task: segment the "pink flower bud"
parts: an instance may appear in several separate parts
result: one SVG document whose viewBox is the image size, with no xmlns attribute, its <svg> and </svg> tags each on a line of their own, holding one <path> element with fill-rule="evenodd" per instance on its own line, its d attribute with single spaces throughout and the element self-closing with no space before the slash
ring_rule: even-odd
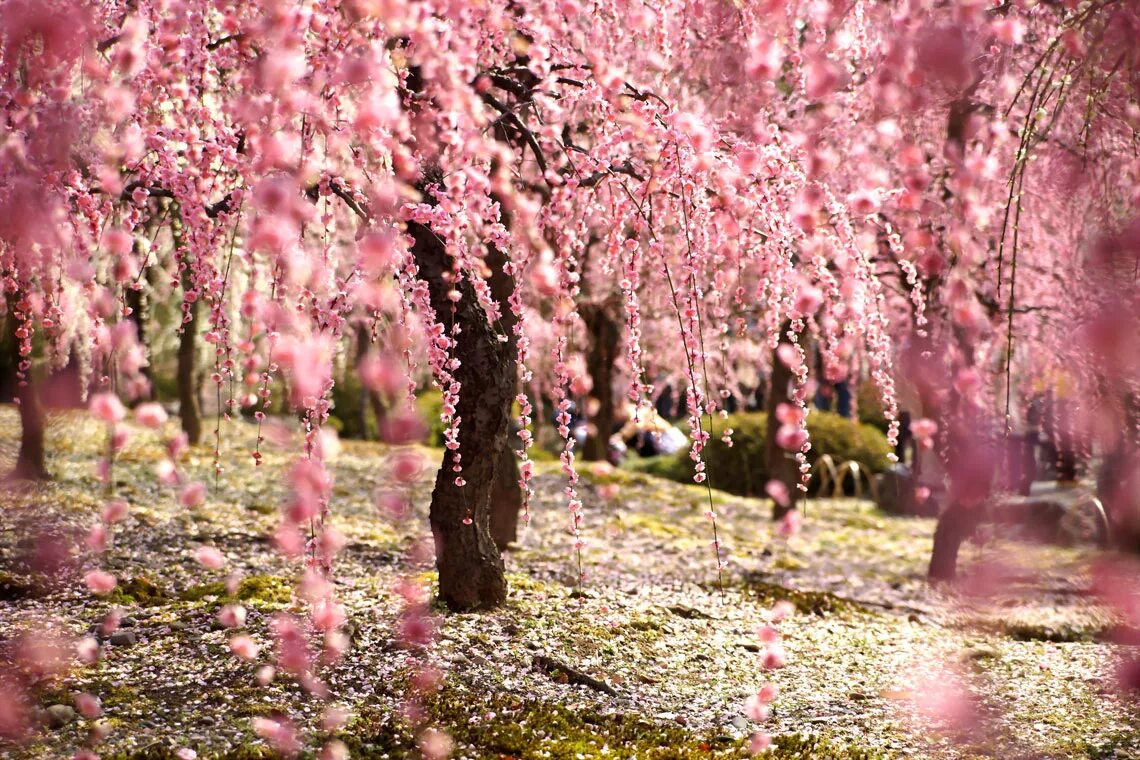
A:
<svg viewBox="0 0 1140 760">
<path fill-rule="evenodd" d="M 201 546 L 195 552 L 195 558 L 198 563 L 209 569 L 217 570 L 222 568 L 226 562 L 224 556 L 217 548 L 210 546 Z"/>
<path fill-rule="evenodd" d="M 99 570 L 92 570 L 85 574 L 84 579 L 87 586 L 92 593 L 101 596 L 107 595 L 113 591 L 117 584 L 115 577 L 107 572 Z"/>
<path fill-rule="evenodd" d="M 203 483 L 196 481 L 188 484 L 183 488 L 179 495 L 179 503 L 184 507 L 191 509 L 198 507 L 205 502 L 206 489 Z"/>
<path fill-rule="evenodd" d="M 135 411 L 135 417 L 137 422 L 144 427 L 155 429 L 159 428 L 166 423 L 168 416 L 163 407 L 157 403 L 145 403 L 139 405 Z"/>
<path fill-rule="evenodd" d="M 258 655 L 259 651 L 259 647 L 255 641 L 248 635 L 238 635 L 229 640 L 229 646 L 232 652 L 239 657 L 246 660 L 254 660 Z"/>
<path fill-rule="evenodd" d="M 108 424 L 115 424 L 125 419 L 126 411 L 119 398 L 113 394 L 105 392 L 93 395 L 89 405 L 90 412 L 98 419 Z"/>
</svg>

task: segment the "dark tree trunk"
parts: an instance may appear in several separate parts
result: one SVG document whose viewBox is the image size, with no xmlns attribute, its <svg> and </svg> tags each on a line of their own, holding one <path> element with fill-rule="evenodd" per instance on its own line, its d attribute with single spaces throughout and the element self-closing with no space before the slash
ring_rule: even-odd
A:
<svg viewBox="0 0 1140 760">
<path fill-rule="evenodd" d="M 27 480 L 45 480 L 49 478 L 45 462 L 45 428 L 43 410 L 32 373 L 28 371 L 24 385 L 19 385 L 18 370 L 21 359 L 19 353 L 19 339 L 16 334 L 20 320 L 15 317 L 19 294 L 13 294 L 8 297 L 3 338 L 1 345 L 4 355 L 4 371 L 0 383 L 8 397 L 17 403 L 21 427 L 21 436 L 15 467 L 11 475 L 14 479 Z"/>
<path fill-rule="evenodd" d="M 177 373 L 176 377 L 180 408 L 180 416 L 182 429 L 192 445 L 200 442 L 202 427 L 198 390 L 197 353 L 197 342 L 199 301 L 195 300 L 189 307 L 187 314 L 189 319 L 184 321 L 180 337 L 177 358 Z M 188 278 L 185 274 L 182 281 L 184 290 L 190 286 Z"/>
<path fill-rule="evenodd" d="M 147 381 L 147 393 L 142 400 L 152 401 L 155 397 L 155 388 L 150 347 L 147 342 L 146 315 L 144 309 L 144 302 L 142 290 L 128 287 L 125 292 L 125 300 L 127 305 L 131 310 L 130 318 L 135 323 L 138 342 L 144 348 L 147 358 L 147 363 L 141 369 L 141 373 Z"/>
<path fill-rule="evenodd" d="M 387 411 L 385 401 L 378 391 L 362 386 L 362 402 L 360 406 L 360 418 L 361 434 L 364 439 L 371 439 L 367 422 L 367 412 L 370 407 L 376 422 L 377 439 L 383 429 Z M 356 360 L 358 368 L 360 362 L 367 354 L 371 341 L 370 333 L 366 325 L 360 324 L 356 326 Z"/>
<path fill-rule="evenodd" d="M 459 451 L 465 486 L 456 486 L 453 452 L 447 450 L 437 476 L 430 508 L 430 524 L 435 542 L 440 598 L 452 611 L 494 607 L 505 601 L 507 589 L 502 558 L 489 529 L 491 502 L 501 457 L 506 453 L 510 408 L 517 380 L 513 340 L 499 342 L 498 335 L 512 336 L 503 291 L 509 292 L 514 285 L 503 270 L 506 255 L 496 252 L 486 258 L 492 274 L 490 283 L 493 295 L 504 305 L 504 320 L 492 326 L 469 281 L 449 282 L 453 260 L 438 237 L 422 224 L 408 222 L 408 231 L 414 241 L 412 251 L 422 279 L 427 283 L 432 307 L 449 334 L 454 319 L 461 326 L 452 355 L 461 362 L 453 374 L 461 385 L 456 413 L 460 419 Z M 452 287 L 458 288 L 462 298 L 454 305 L 447 296 Z"/>
<path fill-rule="evenodd" d="M 786 486 L 788 494 L 788 502 L 787 506 L 777 503 L 773 504 L 772 520 L 780 520 L 796 507 L 800 492 L 797 487 L 800 477 L 797 461 L 793 452 L 786 451 L 777 444 L 777 432 L 780 426 L 776 413 L 777 406 L 782 403 L 795 404 L 792 397 L 793 383 L 793 374 L 790 368 L 779 359 L 778 352 L 773 352 L 771 376 L 767 398 L 767 424 L 765 440 L 766 461 L 769 478 L 782 482 Z M 786 335 L 791 326 L 786 323 L 780 329 L 780 344 L 791 344 Z"/>
<path fill-rule="evenodd" d="M 972 535 L 978 526 L 984 511 L 980 505 L 967 506 L 955 501 L 939 517 L 933 540 L 933 547 L 928 572 L 928 578 L 933 581 L 951 581 L 955 579 L 957 558 L 961 544 Z"/>
<path fill-rule="evenodd" d="M 590 424 L 589 431 L 583 450 L 583 459 L 589 461 L 607 460 L 609 438 L 613 431 L 615 415 L 615 402 L 613 388 L 614 366 L 620 351 L 620 327 L 612 312 L 612 301 L 599 304 L 591 304 L 581 307 L 579 311 L 590 336 L 590 344 L 587 356 L 587 370 L 593 382 L 591 398 L 586 405 L 587 413 Z M 596 412 L 591 411 L 591 401 L 597 404 Z"/>
<path fill-rule="evenodd" d="M 27 480 L 47 480 L 50 476 L 45 465 L 45 426 L 42 406 L 33 379 L 29 376 L 27 381 L 17 392 L 21 425 L 21 439 L 13 476 L 18 479 Z"/>
<path fill-rule="evenodd" d="M 506 445 L 498 452 L 494 484 L 491 493 L 489 524 L 490 533 L 500 552 L 506 551 L 517 539 L 519 517 L 522 507 L 522 491 L 519 485 L 520 476 L 516 454 L 510 446 Z"/>
</svg>

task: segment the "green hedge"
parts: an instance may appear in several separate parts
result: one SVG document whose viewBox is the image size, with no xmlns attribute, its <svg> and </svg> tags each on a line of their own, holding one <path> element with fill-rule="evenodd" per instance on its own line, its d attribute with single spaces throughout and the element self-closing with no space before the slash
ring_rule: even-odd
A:
<svg viewBox="0 0 1140 760">
<path fill-rule="evenodd" d="M 729 416 L 727 420 L 716 419 L 705 458 L 713 487 L 740 495 L 762 495 L 768 479 L 765 453 L 766 413 L 744 413 Z M 839 464 L 848 460 L 854 460 L 876 472 L 887 469 L 890 463 L 887 457 L 891 450 L 884 434 L 873 425 L 856 423 L 833 413 L 813 410 L 807 421 L 812 447 L 807 457 L 810 462 L 827 453 Z M 625 465 L 630 469 L 685 483 L 692 483 L 693 465 L 686 450 L 675 454 L 642 459 L 630 458 Z M 719 438 L 726 426 L 733 429 L 733 445 L 729 448 Z"/>
</svg>

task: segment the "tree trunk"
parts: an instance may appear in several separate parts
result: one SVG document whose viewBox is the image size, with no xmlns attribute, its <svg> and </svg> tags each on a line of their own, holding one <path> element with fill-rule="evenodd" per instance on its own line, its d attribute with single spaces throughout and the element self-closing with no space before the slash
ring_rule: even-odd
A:
<svg viewBox="0 0 1140 760">
<path fill-rule="evenodd" d="M 984 510 L 980 505 L 967 506 L 959 502 L 953 502 L 939 517 L 933 540 L 933 547 L 928 572 L 928 578 L 933 581 L 953 581 L 956 577 L 956 566 L 958 554 L 961 544 L 973 534 L 979 523 Z"/>
<path fill-rule="evenodd" d="M 24 384 L 20 385 L 18 379 L 18 369 L 20 362 L 19 347 L 20 341 L 16 334 L 18 323 L 16 316 L 16 305 L 20 299 L 18 293 L 9 295 L 4 323 L 5 327 L 1 347 L 4 353 L 4 376 L 0 378 L 0 384 L 18 405 L 21 428 L 21 436 L 15 467 L 11 475 L 14 479 L 27 480 L 49 480 L 45 462 L 45 428 L 43 410 L 32 374 L 28 371 Z"/>
<path fill-rule="evenodd" d="M 618 322 L 612 316 L 610 302 L 599 304 L 591 304 L 581 307 L 579 311 L 590 336 L 590 344 L 587 356 L 587 370 L 593 382 L 591 396 L 585 405 L 590 428 L 583 450 L 583 459 L 589 461 L 602 461 L 608 458 L 609 438 L 613 431 L 615 414 L 615 402 L 613 388 L 614 366 L 620 350 L 620 331 Z M 598 403 L 596 412 L 591 411 L 592 402 Z"/>
<path fill-rule="evenodd" d="M 381 395 L 378 391 L 362 386 L 363 395 L 360 412 L 361 435 L 365 439 L 371 439 L 367 422 L 367 412 L 370 407 L 376 422 L 377 439 L 381 438 L 387 411 L 385 402 Z M 356 328 L 356 360 L 357 366 L 367 354 L 371 341 L 370 332 L 364 324 L 358 324 Z"/>
<path fill-rule="evenodd" d="M 412 251 L 422 279 L 427 283 L 432 306 L 450 336 L 453 319 L 461 326 L 451 355 L 460 362 L 453 375 L 461 385 L 456 415 L 460 418 L 459 449 L 464 487 L 455 485 L 454 453 L 447 449 L 437 477 L 430 507 L 430 524 L 435 542 L 440 598 L 452 611 L 494 607 L 505 601 L 507 589 L 502 558 L 489 529 L 492 496 L 501 455 L 506 451 L 510 408 L 517 379 L 513 341 L 499 342 L 498 334 L 512 335 L 510 324 L 492 326 L 469 281 L 451 282 L 452 259 L 441 240 L 428 227 L 409 221 L 407 228 L 414 241 Z M 505 255 L 497 252 L 486 260 L 492 271 L 491 291 L 504 306 L 504 322 L 508 320 L 509 310 L 497 292 L 514 286 L 503 270 Z M 454 288 L 460 292 L 461 299 L 453 305 L 447 294 Z"/>
<path fill-rule="evenodd" d="M 522 507 L 522 490 L 519 484 L 520 473 L 516 454 L 510 446 L 506 445 L 498 452 L 494 484 L 491 493 L 489 524 L 490 533 L 500 552 L 506 551 L 517 539 L 519 517 Z"/>
<path fill-rule="evenodd" d="M 125 291 L 125 300 L 127 305 L 131 310 L 130 318 L 135 323 L 138 343 L 145 351 L 147 358 L 147 362 L 141 369 L 141 373 L 147 382 L 147 392 L 141 400 L 151 401 L 155 400 L 155 388 L 150 347 L 147 343 L 146 316 L 144 310 L 143 295 L 142 290 L 128 287 Z"/>
<path fill-rule="evenodd" d="M 189 304 L 188 320 L 184 321 L 179 341 L 177 360 L 177 384 L 180 407 L 180 416 L 182 429 L 192 445 L 200 442 L 202 429 L 197 382 L 197 343 L 199 300 Z M 188 277 L 184 273 L 183 280 L 184 291 L 190 285 Z"/>
<path fill-rule="evenodd" d="M 45 428 L 43 411 L 34 382 L 29 375 L 26 383 L 18 389 L 19 413 L 21 424 L 21 440 L 13 476 L 22 480 L 46 480 L 50 478 L 45 463 Z"/>
<path fill-rule="evenodd" d="M 767 423 L 765 441 L 766 462 L 769 478 L 781 482 L 786 486 L 788 494 L 788 502 L 786 506 L 773 502 L 772 520 L 779 520 L 795 508 L 800 494 L 797 487 L 800 477 L 797 461 L 793 452 L 786 451 L 777 444 L 777 432 L 780 426 L 775 412 L 780 403 L 795 404 L 792 397 L 793 381 L 793 374 L 790 368 L 780 360 L 777 352 L 773 352 L 770 384 L 767 396 Z M 780 329 L 780 344 L 791 344 L 786 335 L 791 326 L 786 322 Z"/>
</svg>

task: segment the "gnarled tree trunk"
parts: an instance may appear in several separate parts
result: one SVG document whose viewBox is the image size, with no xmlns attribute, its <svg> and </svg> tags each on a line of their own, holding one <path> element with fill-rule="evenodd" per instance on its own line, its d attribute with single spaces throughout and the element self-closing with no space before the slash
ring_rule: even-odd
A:
<svg viewBox="0 0 1140 760">
<path fill-rule="evenodd" d="M 197 383 L 197 340 L 199 303 L 196 299 L 189 307 L 187 314 L 188 319 L 183 322 L 178 348 L 176 377 L 180 408 L 180 417 L 182 429 L 191 444 L 198 444 L 201 439 L 202 426 Z M 183 278 L 184 291 L 190 287 L 189 277 L 184 273 Z"/>
<path fill-rule="evenodd" d="M 579 312 L 589 333 L 590 343 L 587 355 L 587 370 L 593 384 L 586 411 L 590 425 L 589 432 L 583 450 L 583 459 L 590 461 L 607 460 L 609 438 L 613 430 L 615 414 L 615 402 L 613 390 L 613 380 L 614 366 L 620 351 L 620 333 L 619 324 L 612 313 L 613 302 L 607 301 L 600 304 L 587 304 L 580 307 Z M 597 404 L 596 412 L 591 409 L 591 401 Z"/>
<path fill-rule="evenodd" d="M 16 332 L 20 323 L 16 316 L 19 293 L 9 295 L 4 323 L 5 327 L 1 347 L 4 353 L 4 377 L 0 379 L 0 390 L 18 404 L 21 432 L 20 443 L 15 467 L 10 476 L 23 480 L 45 480 L 50 477 L 45 464 L 45 425 L 42 405 L 30 370 L 22 386 L 18 381 L 18 370 L 21 359 L 19 353 L 19 339 Z"/>
<path fill-rule="evenodd" d="M 520 476 L 517 455 L 508 443 L 497 453 L 495 479 L 491 493 L 489 523 L 490 533 L 500 552 L 505 551 L 517 540 L 519 517 L 522 507 L 522 491 L 519 485 Z"/>
<path fill-rule="evenodd" d="M 21 426 L 21 440 L 13 476 L 18 479 L 29 480 L 45 480 L 50 478 L 45 462 L 45 426 L 43 410 L 34 381 L 29 377 L 26 383 L 18 389 L 17 396 Z"/>
<path fill-rule="evenodd" d="M 781 482 L 786 486 L 788 495 L 788 505 L 783 505 L 773 502 L 772 520 L 780 520 L 795 508 L 800 493 L 797 487 L 800 476 L 798 465 L 793 452 L 786 451 L 777 444 L 777 432 L 780 426 L 775 412 L 780 403 L 795 404 L 792 397 L 793 387 L 793 372 L 778 356 L 778 351 L 774 351 L 772 358 L 771 375 L 767 400 L 767 423 L 765 439 L 766 460 L 769 478 Z M 786 323 L 780 328 L 780 344 L 791 344 L 786 335 L 791 326 Z"/>
<path fill-rule="evenodd" d="M 491 325 L 469 281 L 450 282 L 452 260 L 440 238 L 420 223 L 408 222 L 408 230 L 414 241 L 412 251 L 422 279 L 427 283 L 433 309 L 449 333 L 454 318 L 461 328 L 451 354 L 460 362 L 453 375 L 461 385 L 456 413 L 460 420 L 459 449 L 464 487 L 455 485 L 454 452 L 446 449 L 443 463 L 437 475 L 430 508 L 430 524 L 435 542 L 440 598 L 452 611 L 494 607 L 505 601 L 507 589 L 502 558 L 488 527 L 500 460 L 506 450 L 510 408 L 516 385 L 516 356 L 512 339 L 500 343 L 499 334 L 511 336 L 510 324 Z M 513 286 L 503 269 L 505 255 L 496 252 L 486 260 L 493 273 L 490 284 L 497 299 L 505 304 L 500 292 Z M 455 304 L 447 296 L 454 287 L 462 294 Z M 510 311 L 504 307 L 504 322 Z"/>
</svg>

